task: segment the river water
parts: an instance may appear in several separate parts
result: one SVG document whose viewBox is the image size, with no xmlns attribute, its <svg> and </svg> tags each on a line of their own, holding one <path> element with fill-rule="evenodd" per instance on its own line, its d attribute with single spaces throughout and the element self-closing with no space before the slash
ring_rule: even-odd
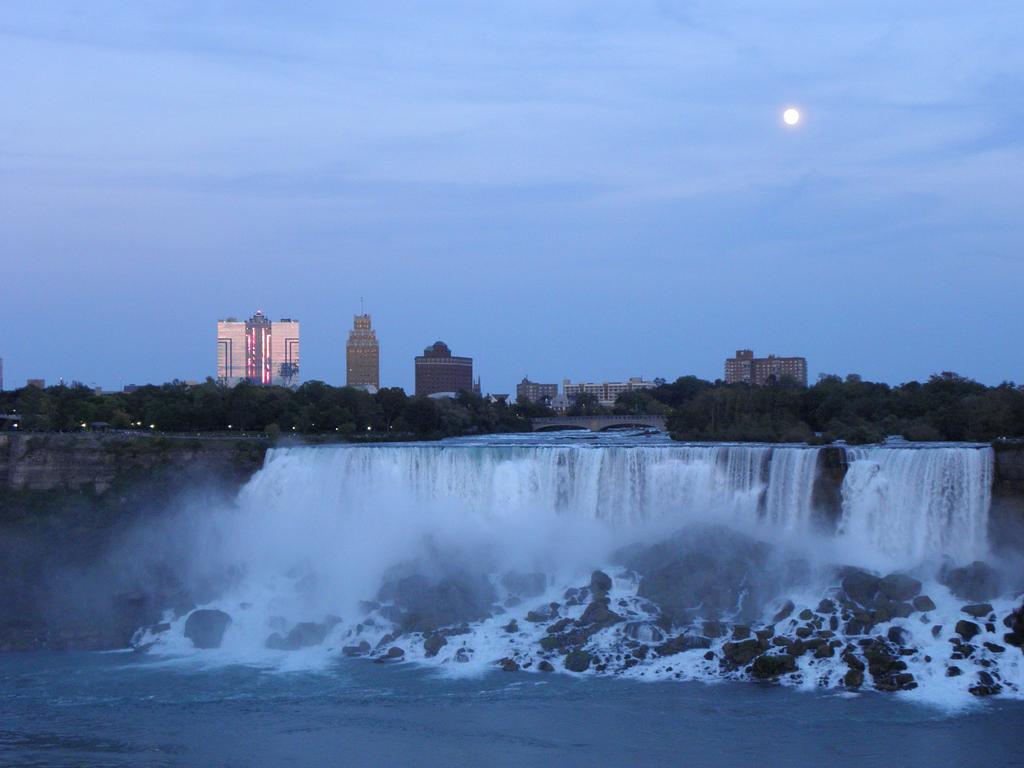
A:
<svg viewBox="0 0 1024 768">
<path fill-rule="evenodd" d="M 988 701 L 956 711 L 945 711 L 879 694 L 802 693 L 774 686 L 695 683 L 641 683 L 610 679 L 492 673 L 456 681 L 410 665 L 384 666 L 357 659 L 341 660 L 326 671 L 288 673 L 245 666 L 209 668 L 164 663 L 126 654 L 33 654 L 0 657 L 0 764 L 14 766 L 456 766 L 752 766 L 1004 766 L 1024 764 L 1021 736 L 1024 708 L 1017 702 Z"/>
<path fill-rule="evenodd" d="M 143 574 L 172 562 L 188 605 L 168 603 L 162 623 L 138 629 L 134 652 L 0 655 L 0 765 L 751 765 L 1019 765 L 1024 711 L 1024 653 L 1003 639 L 1023 591 L 1019 556 L 994 555 L 988 536 L 992 449 L 976 445 L 903 445 L 845 450 L 849 469 L 826 510 L 819 449 L 802 446 L 676 444 L 659 435 L 573 435 L 488 437 L 423 444 L 277 448 L 231 505 L 185 497 L 173 514 L 143 525 L 110 557 L 119 569 Z M 915 587 L 903 597 L 859 607 L 850 603 L 846 578 L 852 573 L 900 574 Z M 766 631 L 759 653 L 788 653 L 800 638 L 786 673 L 764 681 L 731 654 L 752 629 Z M 188 624 L 195 606 L 225 617 L 211 648 L 201 648 Z M 604 594 L 612 616 L 596 623 L 589 612 Z M 966 644 L 957 622 L 974 616 L 977 635 Z M 884 646 L 893 670 L 879 672 L 871 661 Z M 660 644 L 676 635 L 698 644 L 666 651 Z M 610 576 L 611 588 L 596 588 L 590 572 L 599 568 Z M 900 693 L 875 691 L 900 670 Z M 873 665 L 861 684 L 848 678 L 855 665 Z M 571 650 L 586 651 L 582 671 L 570 668 Z M 948 575 L 964 572 L 986 576 L 966 584 Z M 668 595 L 649 587 L 669 573 Z M 545 646 L 553 632 L 566 644 Z"/>
</svg>

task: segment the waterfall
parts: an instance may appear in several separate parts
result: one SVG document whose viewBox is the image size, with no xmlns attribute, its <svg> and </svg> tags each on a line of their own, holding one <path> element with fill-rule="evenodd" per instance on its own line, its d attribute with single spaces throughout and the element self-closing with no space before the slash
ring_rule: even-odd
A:
<svg viewBox="0 0 1024 768">
<path fill-rule="evenodd" d="M 722 445 L 589 446 L 556 444 L 537 446 L 420 444 L 321 448 L 299 447 L 272 449 L 263 470 L 242 492 L 242 504 L 271 499 L 282 494 L 293 500 L 300 494 L 311 503 L 348 507 L 371 504 L 398 493 L 411 505 L 448 505 L 486 519 L 546 515 L 598 521 L 618 527 L 653 521 L 682 521 L 695 519 L 753 525 L 765 515 L 771 523 L 794 528 L 809 516 L 818 448 Z"/>
<path fill-rule="evenodd" d="M 750 531 L 756 529 L 797 536 L 810 532 L 814 515 L 813 498 L 820 448 L 797 446 L 680 444 L 628 445 L 547 443 L 522 445 L 498 442 L 477 444 L 430 444 L 277 448 L 269 453 L 265 467 L 240 494 L 241 505 L 265 508 L 283 504 L 282 514 L 302 515 L 301 507 L 312 505 L 346 518 L 386 512 L 397 525 L 404 514 L 456 523 L 470 519 L 482 527 L 511 521 L 541 525 L 551 517 L 597 523 L 619 531 L 644 524 L 674 525 L 697 521 L 728 524 Z M 849 468 L 841 487 L 842 509 L 836 534 L 847 548 L 908 564 L 929 557 L 950 557 L 960 562 L 983 556 L 987 549 L 987 526 L 993 463 L 991 448 L 971 446 L 846 448 Z"/>
<path fill-rule="evenodd" d="M 563 662 L 550 643 L 583 643 L 622 675 L 707 679 L 748 674 L 722 663 L 732 631 L 705 636 L 708 617 L 734 623 L 747 634 L 751 622 L 771 623 L 793 650 L 829 621 L 828 638 L 852 648 L 871 635 L 902 638 L 913 682 L 940 699 L 952 690 L 966 692 L 977 672 L 998 670 L 1006 690 L 1024 690 L 1024 666 L 999 655 L 1000 630 L 990 630 L 969 663 L 952 643 L 964 607 L 938 566 L 950 559 L 960 566 L 985 557 L 994 452 L 985 445 L 911 445 L 844 448 L 848 468 L 840 488 L 841 511 L 815 509 L 815 486 L 838 480 L 819 472 L 825 448 L 790 445 L 689 444 L 614 438 L 527 438 L 520 436 L 429 443 L 276 448 L 230 507 L 198 510 L 174 530 L 191 544 L 174 549 L 189 556 L 182 580 L 187 590 L 232 619 L 217 653 L 224 661 L 280 664 L 289 669 L 326 664 L 339 653 L 380 658 L 395 642 L 407 658 L 445 668 L 484 671 L 513 656 L 521 666 Z M 896 599 L 856 620 L 837 614 L 837 565 L 868 568 L 878 572 L 912 571 L 924 606 Z M 194 647 L 186 631 L 187 616 L 170 613 L 160 626 L 139 630 L 136 645 L 171 654 L 211 653 Z M 798 652 L 802 685 L 843 686 L 849 669 L 843 655 Z M 620 618 L 594 635 L 587 627 L 602 611 L 581 592 L 597 567 L 615 584 L 606 607 Z M 666 618 L 696 645 L 686 652 L 658 647 Z M 986 596 L 1001 616 L 1017 606 L 1008 592 Z M 639 636 L 651 638 L 651 653 L 625 661 Z M 772 619 L 786 602 L 793 617 L 788 623 Z M 944 665 L 955 661 L 964 674 L 947 678 Z"/>
<path fill-rule="evenodd" d="M 843 510 L 838 529 L 839 535 L 863 547 L 902 562 L 911 563 L 927 557 L 949 557 L 961 563 L 985 556 L 988 548 L 987 531 L 993 468 L 993 453 L 990 447 L 955 446 L 925 447 L 894 447 L 847 448 L 849 467 L 842 486 Z"/>
</svg>

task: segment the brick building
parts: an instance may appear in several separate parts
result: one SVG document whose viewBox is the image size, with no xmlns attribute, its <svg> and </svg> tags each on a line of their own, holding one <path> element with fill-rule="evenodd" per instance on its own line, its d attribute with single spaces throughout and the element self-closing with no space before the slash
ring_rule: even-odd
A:
<svg viewBox="0 0 1024 768">
<path fill-rule="evenodd" d="M 802 357 L 779 357 L 772 355 L 762 358 L 755 358 L 752 350 L 737 350 L 735 357 L 727 359 L 725 363 L 725 383 L 746 383 L 758 386 L 779 382 L 784 378 L 792 379 L 802 386 L 807 386 L 807 366 L 806 359 Z"/>
<path fill-rule="evenodd" d="M 453 356 L 448 346 L 443 341 L 438 341 L 425 349 L 423 355 L 415 357 L 415 394 L 419 396 L 445 392 L 474 391 L 472 358 Z"/>
</svg>

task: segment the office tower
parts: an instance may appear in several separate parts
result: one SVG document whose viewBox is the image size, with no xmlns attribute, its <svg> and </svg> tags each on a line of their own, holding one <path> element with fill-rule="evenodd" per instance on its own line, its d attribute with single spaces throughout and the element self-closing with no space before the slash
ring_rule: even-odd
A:
<svg viewBox="0 0 1024 768">
<path fill-rule="evenodd" d="M 299 382 L 299 321 L 286 318 L 272 323 L 260 310 L 254 315 L 246 321 L 229 318 L 217 322 L 217 378 L 219 382 L 228 386 L 234 386 L 242 381 L 263 386 L 296 386 Z"/>
<path fill-rule="evenodd" d="M 346 386 L 361 388 L 374 393 L 380 388 L 379 367 L 379 345 L 375 331 L 371 328 L 371 315 L 363 313 L 354 316 L 354 325 L 349 334 L 346 349 Z"/>
</svg>

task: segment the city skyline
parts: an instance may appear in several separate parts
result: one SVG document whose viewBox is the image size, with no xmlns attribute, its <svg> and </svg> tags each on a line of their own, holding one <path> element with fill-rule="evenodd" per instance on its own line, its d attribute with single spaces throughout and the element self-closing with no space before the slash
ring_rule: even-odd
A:
<svg viewBox="0 0 1024 768">
<path fill-rule="evenodd" d="M 472 352 L 488 386 L 510 393 L 526 371 L 541 381 L 720 374 L 722 356 L 739 347 L 796 351 L 810 361 L 810 373 L 853 373 L 894 384 L 950 369 L 988 384 L 1024 379 L 1024 361 L 1016 354 L 1018 286 L 1024 283 L 1024 224 L 1015 207 L 1024 194 L 1024 131 L 1019 113 L 1024 51 L 1015 41 L 1024 8 L 997 4 L 871 3 L 826 12 L 788 1 L 740 11 L 722 5 L 521 3 L 499 9 L 439 3 L 392 13 L 375 5 L 311 3 L 302 13 L 183 2 L 173 14 L 98 0 L 87 9 L 57 1 L 6 7 L 0 63 L 18 119 L 4 123 L 0 213 L 5 232 L 0 320 L 6 387 L 34 376 L 102 385 L 203 378 L 209 373 L 208 322 L 229 307 L 282 307 L 304 322 L 303 378 L 342 383 L 345 329 L 336 314 L 368 297 L 382 338 L 381 381 L 412 389 L 411 359 L 433 337 Z M 782 122 L 788 106 L 800 108 L 799 125 Z"/>
</svg>

